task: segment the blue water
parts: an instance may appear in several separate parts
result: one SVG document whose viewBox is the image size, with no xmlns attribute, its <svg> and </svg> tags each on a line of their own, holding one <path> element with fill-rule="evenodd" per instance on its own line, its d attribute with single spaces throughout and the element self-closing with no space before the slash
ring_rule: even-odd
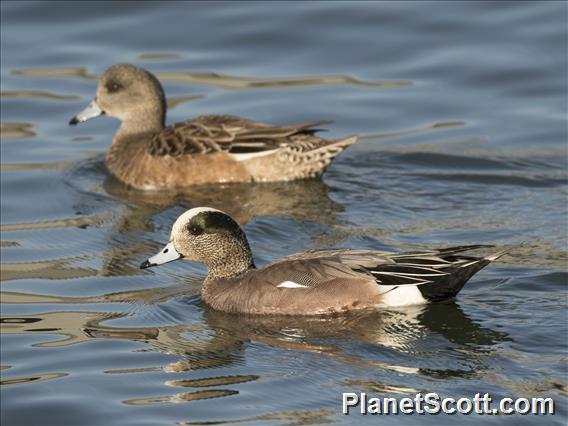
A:
<svg viewBox="0 0 568 426">
<path fill-rule="evenodd" d="M 482 421 L 494 424 L 566 424 L 568 388 L 567 353 L 568 212 L 567 175 L 567 2 L 16 2 L 1 3 L 1 365 L 1 421 L 5 425 L 248 424 L 260 425 L 349 424 L 469 424 Z M 188 207 L 208 205 L 228 210 L 245 228 L 259 266 L 287 254 L 313 247 L 348 247 L 396 250 L 479 243 L 513 247 L 511 253 L 477 274 L 454 301 L 387 312 L 353 314 L 331 318 L 255 318 L 225 315 L 209 309 L 198 297 L 205 268 L 182 261 L 149 271 L 140 271 L 137 265 L 165 243 L 173 220 Z M 94 97 L 97 76 L 111 64 L 127 61 L 151 70 L 161 79 L 170 103 L 168 123 L 205 113 L 227 113 L 280 124 L 323 119 L 335 120 L 325 136 L 362 135 L 362 140 L 339 157 L 322 179 L 280 184 L 215 186 L 163 194 L 135 192 L 110 178 L 102 162 L 119 122 L 103 117 L 72 129 L 66 123 Z M 393 416 L 386 418 L 341 414 L 341 394 L 348 391 L 403 398 L 425 391 L 456 398 L 488 393 L 493 397 L 553 397 L 557 407 L 555 416 Z"/>
</svg>

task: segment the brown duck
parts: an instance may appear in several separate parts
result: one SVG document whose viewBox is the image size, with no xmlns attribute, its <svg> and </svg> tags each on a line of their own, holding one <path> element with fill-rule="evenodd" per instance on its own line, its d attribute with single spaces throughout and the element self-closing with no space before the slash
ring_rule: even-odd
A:
<svg viewBox="0 0 568 426">
<path fill-rule="evenodd" d="M 321 176 L 333 159 L 347 147 L 357 141 L 356 136 L 333 140 L 326 140 L 317 136 L 317 127 L 330 121 L 316 121 L 286 126 L 277 126 L 253 121 L 230 115 L 205 115 L 169 126 L 165 126 L 166 104 L 162 85 L 153 74 L 141 68 L 126 64 L 112 65 L 100 78 L 95 98 L 85 109 L 70 120 L 71 126 L 104 114 L 120 119 L 122 123 L 114 138 L 106 159 L 106 164 L 110 172 L 125 183 L 139 189 L 177 188 L 206 183 L 269 181 L 284 181 Z"/>
<path fill-rule="evenodd" d="M 492 246 L 475 245 L 405 253 L 392 253 L 379 251 L 338 249 L 310 250 L 280 259 L 260 269 L 256 269 L 246 236 L 239 226 L 230 216 L 216 209 L 201 207 L 189 210 L 180 216 L 173 225 L 170 241 L 159 253 L 140 264 L 143 269 L 159 265 L 182 258 L 203 263 L 208 267 L 208 274 L 203 284 L 202 293 L 203 300 L 216 310 L 235 313 L 262 314 L 312 315 L 327 314 L 365 308 L 379 308 L 419 304 L 453 298 L 474 274 L 507 251 L 501 251 L 485 257 L 478 257 L 461 254 L 470 250 Z"/>
</svg>

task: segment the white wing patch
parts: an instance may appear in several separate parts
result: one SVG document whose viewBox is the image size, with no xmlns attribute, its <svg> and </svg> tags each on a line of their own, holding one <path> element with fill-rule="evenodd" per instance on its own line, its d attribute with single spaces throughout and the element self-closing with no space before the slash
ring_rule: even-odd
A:
<svg viewBox="0 0 568 426">
<path fill-rule="evenodd" d="M 250 153 L 228 153 L 231 155 L 235 158 L 236 161 L 244 161 L 252 159 L 269 155 L 274 153 L 280 148 L 276 149 L 265 151 Z"/>
<path fill-rule="evenodd" d="M 281 288 L 308 288 L 308 286 L 302 285 L 292 281 L 283 281 L 283 282 L 277 285 L 276 287 Z"/>
</svg>

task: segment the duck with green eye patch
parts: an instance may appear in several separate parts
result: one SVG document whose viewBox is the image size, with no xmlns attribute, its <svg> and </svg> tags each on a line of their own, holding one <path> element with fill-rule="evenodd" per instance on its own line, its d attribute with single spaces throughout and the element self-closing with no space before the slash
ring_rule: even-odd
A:
<svg viewBox="0 0 568 426">
<path fill-rule="evenodd" d="M 198 235 L 204 233 L 212 234 L 219 233 L 242 233 L 240 227 L 231 217 L 220 211 L 209 211 L 209 214 L 197 214 L 191 219 L 187 226 L 189 232 L 194 235 Z"/>
<path fill-rule="evenodd" d="M 186 211 L 174 223 L 169 242 L 161 252 L 142 263 L 141 268 L 145 269 L 183 258 L 205 264 L 209 270 L 202 287 L 202 299 L 214 309 L 235 313 L 259 314 L 312 315 L 329 314 L 359 309 L 379 309 L 387 307 L 413 305 L 453 298 L 475 273 L 504 254 L 507 249 L 481 258 L 461 253 L 492 246 L 477 245 L 398 253 L 368 250 L 332 249 L 311 250 L 288 256 L 257 269 L 245 233 L 231 217 L 216 209 L 201 207 Z"/>
</svg>

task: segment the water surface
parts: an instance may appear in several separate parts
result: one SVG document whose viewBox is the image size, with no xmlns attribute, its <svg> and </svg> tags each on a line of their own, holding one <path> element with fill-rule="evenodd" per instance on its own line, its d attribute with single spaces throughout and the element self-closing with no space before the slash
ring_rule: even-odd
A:
<svg viewBox="0 0 568 426">
<path fill-rule="evenodd" d="M 404 397 L 427 391 L 457 398 L 488 392 L 493 397 L 554 397 L 558 414 L 544 419 L 527 416 L 483 417 L 492 424 L 566 423 L 567 379 L 567 74 L 567 5 L 562 2 L 311 2 L 307 3 L 165 2 L 2 2 L 1 43 L 1 303 L 1 413 L 3 425 L 224 424 L 294 425 L 375 423 L 381 419 L 340 414 L 342 391 Z M 475 276 L 455 301 L 386 312 L 352 314 L 329 318 L 258 318 L 226 315 L 209 309 L 198 296 L 205 269 L 186 261 L 142 272 L 137 265 L 167 242 L 170 225 L 185 208 L 206 204 L 229 211 L 245 228 L 259 265 L 293 252 L 316 247 L 347 247 L 395 250 L 478 243 L 517 247 L 511 253 Z M 359 133 L 363 140 L 336 160 L 323 179 L 288 183 L 202 187 L 179 193 L 145 193 L 129 189 L 109 176 L 102 161 L 119 122 L 104 117 L 72 129 L 66 124 L 94 95 L 97 75 L 116 62 L 131 62 L 158 74 L 168 96 L 168 122 L 204 113 L 236 114 L 261 121 L 287 123 L 331 118 L 328 137 Z M 388 417 L 391 424 L 448 424 L 477 422 L 479 416 Z"/>
</svg>

